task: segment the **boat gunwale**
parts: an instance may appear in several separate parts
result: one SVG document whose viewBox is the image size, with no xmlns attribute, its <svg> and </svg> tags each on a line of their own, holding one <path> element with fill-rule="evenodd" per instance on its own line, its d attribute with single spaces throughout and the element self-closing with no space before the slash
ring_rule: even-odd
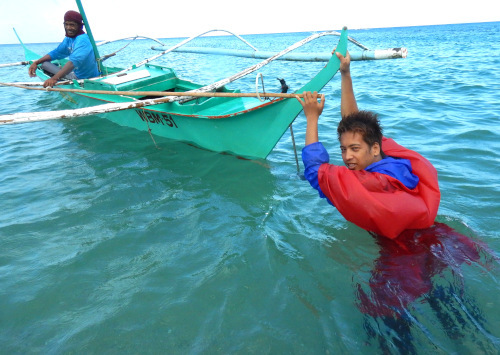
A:
<svg viewBox="0 0 500 355">
<path fill-rule="evenodd" d="M 240 111 L 236 111 L 232 113 L 221 115 L 208 115 L 190 114 L 175 112 L 171 110 L 164 110 L 149 108 L 148 106 L 139 108 L 142 110 L 161 113 L 169 114 L 173 116 L 180 117 L 184 117 L 206 119 L 215 120 L 229 118 L 238 116 L 249 112 L 254 111 L 285 100 L 295 100 L 295 98 L 277 98 L 277 99 L 266 101 L 258 105 Z M 96 100 L 105 103 L 117 103 L 114 101 L 109 101 L 105 99 L 100 97 L 90 96 L 91 94 L 78 93 L 72 92 L 61 92 L 67 95 L 72 95 L 84 97 L 88 99 Z M 214 97 L 209 99 L 220 99 L 231 100 L 242 99 L 237 97 L 232 98 Z M 173 104 L 177 102 L 167 102 L 165 103 L 161 103 L 150 107 L 158 107 L 164 105 Z M 129 102 L 133 103 L 138 100 Z"/>
</svg>

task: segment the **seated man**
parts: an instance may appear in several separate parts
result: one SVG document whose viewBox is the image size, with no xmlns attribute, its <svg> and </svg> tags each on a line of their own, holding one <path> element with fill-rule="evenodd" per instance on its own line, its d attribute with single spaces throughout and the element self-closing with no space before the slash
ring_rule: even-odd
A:
<svg viewBox="0 0 500 355">
<path fill-rule="evenodd" d="M 29 68 L 29 73 L 30 77 L 35 77 L 37 66 L 43 62 L 42 68 L 55 75 L 45 81 L 43 87 L 53 87 L 59 79 L 85 79 L 99 76 L 99 72 L 93 49 L 88 35 L 83 30 L 83 20 L 81 14 L 75 11 L 67 11 L 64 17 L 64 25 L 66 37 L 58 47 L 41 58 L 33 62 Z M 62 59 L 68 57 L 68 62 L 61 68 L 51 63 L 50 60 Z"/>
<path fill-rule="evenodd" d="M 306 145 L 303 149 L 302 156 L 305 167 L 305 176 L 312 186 L 319 191 L 320 197 L 326 197 L 347 220 L 368 231 L 391 238 L 395 238 L 406 229 L 422 229 L 432 226 L 439 207 L 440 195 L 436 171 L 430 162 L 420 155 L 399 145 L 391 139 L 382 136 L 382 131 L 376 114 L 366 111 L 359 111 L 354 95 L 350 73 L 350 57 L 348 53 L 345 57 L 337 53 L 341 63 L 341 119 L 337 131 L 343 160 L 346 167 L 329 164 L 329 155 L 318 139 L 318 120 L 324 106 L 324 95 L 318 103 L 318 93 L 305 93 L 304 101 L 297 98 L 302 105 L 307 119 L 306 138 Z"/>
</svg>

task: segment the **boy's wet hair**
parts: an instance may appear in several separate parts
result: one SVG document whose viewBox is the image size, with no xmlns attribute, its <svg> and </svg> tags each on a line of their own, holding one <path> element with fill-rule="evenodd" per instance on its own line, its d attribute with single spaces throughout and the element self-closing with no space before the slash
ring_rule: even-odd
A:
<svg viewBox="0 0 500 355">
<path fill-rule="evenodd" d="M 377 114 L 370 111 L 359 111 L 343 117 L 339 123 L 337 131 L 339 141 L 343 133 L 348 132 L 356 132 L 360 133 L 364 141 L 371 147 L 376 143 L 379 143 L 379 146 L 382 147 L 382 128 Z"/>
</svg>

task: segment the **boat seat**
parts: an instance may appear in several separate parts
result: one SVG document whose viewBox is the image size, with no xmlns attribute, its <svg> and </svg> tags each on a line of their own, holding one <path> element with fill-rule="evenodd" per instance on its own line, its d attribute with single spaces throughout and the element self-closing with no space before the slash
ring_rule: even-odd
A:
<svg viewBox="0 0 500 355">
<path fill-rule="evenodd" d="M 152 76 L 148 70 L 144 69 L 144 70 L 135 71 L 128 73 L 124 73 L 113 76 L 99 80 L 102 82 L 113 85 L 118 85 Z"/>
</svg>

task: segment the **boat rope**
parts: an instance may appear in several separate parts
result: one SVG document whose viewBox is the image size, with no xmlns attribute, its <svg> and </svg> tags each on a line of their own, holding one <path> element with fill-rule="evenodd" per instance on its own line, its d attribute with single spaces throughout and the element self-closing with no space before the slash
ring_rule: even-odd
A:
<svg viewBox="0 0 500 355">
<path fill-rule="evenodd" d="M 151 128 L 150 128 L 148 120 L 146 119 L 145 121 L 147 125 L 148 129 L 148 132 L 156 148 L 156 149 L 160 150 L 160 149 L 157 144 L 152 134 Z M 142 110 L 144 115 L 145 115 L 145 111 L 143 107 L 140 109 Z"/>
<path fill-rule="evenodd" d="M 264 102 L 267 100 L 265 99 L 270 100 L 269 96 L 263 99 L 262 99 L 259 93 L 258 86 L 259 76 L 262 84 L 262 89 L 264 96 L 265 94 L 265 88 L 264 84 L 263 77 L 262 73 L 259 72 L 256 77 L 256 81 L 255 86 L 257 98 L 258 98 L 260 102 Z"/>
<path fill-rule="evenodd" d="M 291 134 L 292 141 L 295 158 L 297 170 L 297 174 L 300 175 L 300 169 L 298 160 L 298 156 L 295 142 L 293 130 L 292 125 L 293 124 L 292 122 L 289 126 Z"/>
</svg>

